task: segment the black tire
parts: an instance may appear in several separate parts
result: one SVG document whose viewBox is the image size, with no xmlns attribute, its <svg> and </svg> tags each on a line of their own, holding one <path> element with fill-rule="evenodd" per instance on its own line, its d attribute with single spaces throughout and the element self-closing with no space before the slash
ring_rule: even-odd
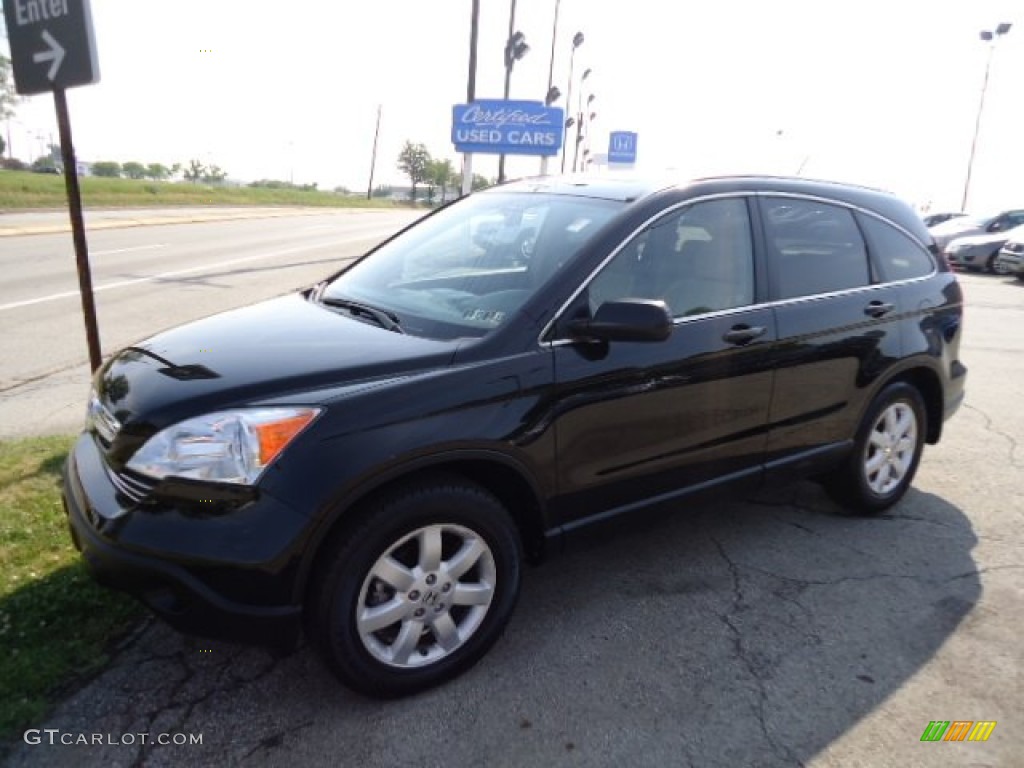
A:
<svg viewBox="0 0 1024 768">
<path fill-rule="evenodd" d="M 335 675 L 350 688 L 372 697 L 391 698 L 415 693 L 452 679 L 476 663 L 500 637 L 512 613 L 519 591 L 521 571 L 521 544 L 516 527 L 502 504 L 485 490 L 458 477 L 435 475 L 382 496 L 363 509 L 358 522 L 330 544 L 335 550 L 315 577 L 307 614 L 309 637 Z M 389 583 L 372 574 L 389 566 L 381 563 L 387 554 L 401 567 Z M 454 552 L 482 550 L 464 573 L 455 573 L 459 566 Z M 378 629 L 371 629 L 373 607 L 387 613 L 389 620 L 397 611 L 401 616 Z M 489 592 L 487 605 L 457 604 L 468 599 L 480 600 Z M 436 561 L 428 553 L 439 550 Z"/>
<path fill-rule="evenodd" d="M 1017 272 L 1015 276 L 1017 280 L 1022 281 L 1024 281 L 1024 272 Z"/>
<path fill-rule="evenodd" d="M 894 382 L 881 391 L 866 412 L 856 434 L 854 449 L 843 465 L 826 479 L 825 487 L 830 496 L 847 511 L 853 514 L 872 515 L 880 513 L 898 502 L 909 488 L 917 469 L 922 454 L 927 426 L 925 406 L 921 395 L 915 387 L 905 382 Z M 886 449 L 883 445 L 893 436 L 887 432 L 883 419 L 887 415 L 899 419 L 894 424 L 898 425 L 905 416 L 912 419 L 913 436 L 906 435 Z M 876 472 L 870 471 L 868 463 L 881 462 Z M 902 428 L 893 429 L 893 434 L 901 434 Z"/>
</svg>

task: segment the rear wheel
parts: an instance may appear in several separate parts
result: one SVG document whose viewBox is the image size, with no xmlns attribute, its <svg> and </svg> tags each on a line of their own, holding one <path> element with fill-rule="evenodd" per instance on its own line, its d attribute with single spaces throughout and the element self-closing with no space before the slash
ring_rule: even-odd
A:
<svg viewBox="0 0 1024 768">
<path fill-rule="evenodd" d="M 876 397 L 859 427 L 853 452 L 844 464 L 827 480 L 826 489 L 835 501 L 851 512 L 868 515 L 880 513 L 899 501 L 907 491 L 916 472 L 923 449 L 926 424 L 924 403 L 917 389 L 903 381 L 888 386 Z"/>
<path fill-rule="evenodd" d="M 413 693 L 453 678 L 473 665 L 496 642 L 511 615 L 519 590 L 521 555 L 516 527 L 499 501 L 486 491 L 460 479 L 439 477 L 385 496 L 365 510 L 364 523 L 350 531 L 319 576 L 311 602 L 310 635 L 332 671 L 348 686 L 369 696 L 392 697 Z"/>
</svg>

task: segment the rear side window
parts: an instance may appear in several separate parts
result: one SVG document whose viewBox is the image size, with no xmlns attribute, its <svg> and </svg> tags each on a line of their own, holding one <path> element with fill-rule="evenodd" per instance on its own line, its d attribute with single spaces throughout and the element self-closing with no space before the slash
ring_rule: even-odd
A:
<svg viewBox="0 0 1024 768">
<path fill-rule="evenodd" d="M 852 289 L 869 285 L 871 281 L 866 246 L 851 212 L 841 207 L 815 201 L 768 197 L 761 201 L 767 243 L 774 266 L 777 299 L 786 299 Z"/>
<path fill-rule="evenodd" d="M 926 276 L 935 270 L 935 265 L 931 256 L 921 244 L 894 227 L 871 216 L 858 214 L 858 220 L 868 240 L 874 260 L 884 281 L 891 282 Z"/>
</svg>

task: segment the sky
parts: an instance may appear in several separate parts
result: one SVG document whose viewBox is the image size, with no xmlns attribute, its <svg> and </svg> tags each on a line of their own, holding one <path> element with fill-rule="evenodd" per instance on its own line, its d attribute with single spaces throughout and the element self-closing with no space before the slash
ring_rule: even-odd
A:
<svg viewBox="0 0 1024 768">
<path fill-rule="evenodd" d="M 864 0 L 843 4 L 818 0 L 717 0 L 701 3 L 666 0 L 560 0 L 553 67 L 554 83 L 567 92 L 572 36 L 581 31 L 585 39 L 575 54 L 571 111 L 593 93 L 590 149 L 605 152 L 610 130 L 638 132 L 637 172 L 670 172 L 682 178 L 725 173 L 801 174 L 889 189 L 921 208 L 959 211 L 987 59 L 991 52 L 991 69 L 967 209 L 1024 206 L 1020 182 L 1024 164 L 1024 5 L 1018 0 L 974 0 L 968 4 L 927 0 Z M 425 144 L 433 156 L 462 164 L 450 141 L 452 105 L 466 101 L 471 0 L 304 0 L 290 3 L 246 0 L 91 0 L 102 80 L 67 92 L 77 152 L 81 160 L 216 163 L 240 181 L 271 178 L 365 191 L 369 179 L 376 114 L 382 113 L 374 184 L 407 184 L 395 162 L 405 140 Z M 510 98 L 542 100 L 547 89 L 555 0 L 517 0 L 516 24 L 531 48 L 513 70 Z M 510 0 L 481 0 L 476 96 L 501 99 L 504 79 L 503 48 L 508 31 Z M 28 97 L 7 127 L 16 156 L 35 157 L 56 131 L 51 97 Z M 507 174 L 514 177 L 537 174 L 539 158 L 508 158 Z M 1001 22 L 1015 25 L 992 49 L 977 34 Z M 474 172 L 497 176 L 497 157 L 476 155 Z M 592 70 L 581 87 L 580 73 Z"/>
</svg>

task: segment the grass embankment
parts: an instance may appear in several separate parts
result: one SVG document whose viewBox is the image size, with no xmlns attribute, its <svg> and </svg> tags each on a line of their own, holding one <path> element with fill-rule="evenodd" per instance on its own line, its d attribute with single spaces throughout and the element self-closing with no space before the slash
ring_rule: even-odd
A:
<svg viewBox="0 0 1024 768">
<path fill-rule="evenodd" d="M 111 645 L 143 615 L 143 609 L 132 600 L 94 585 L 70 540 L 58 486 L 61 466 L 73 439 L 66 437 L 49 437 L 0 442 L 0 744 L 16 738 L 25 727 L 40 727 L 42 718 L 67 686 L 92 674 L 106 663 Z"/>
<path fill-rule="evenodd" d="M 189 206 L 218 205 L 354 207 L 393 207 L 391 201 L 348 196 L 332 192 L 291 188 L 278 189 L 224 186 L 94 177 L 81 177 L 80 182 L 83 206 L 90 207 Z M 65 179 L 62 175 L 0 170 L 0 210 L 43 208 L 59 208 L 66 205 Z"/>
</svg>

